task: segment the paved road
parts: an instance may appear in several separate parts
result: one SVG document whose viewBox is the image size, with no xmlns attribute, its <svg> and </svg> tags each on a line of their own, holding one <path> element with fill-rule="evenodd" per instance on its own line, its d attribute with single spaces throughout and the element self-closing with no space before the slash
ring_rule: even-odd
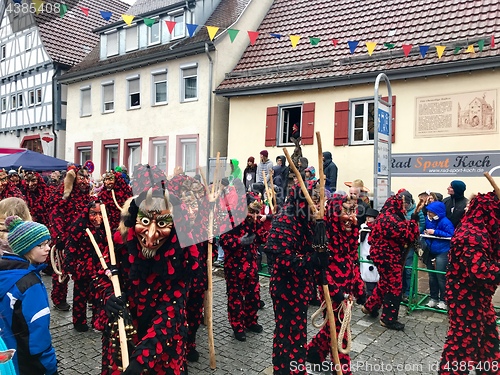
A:
<svg viewBox="0 0 500 375">
<path fill-rule="evenodd" d="M 444 314 L 428 311 L 416 311 L 407 316 L 404 306 L 401 310 L 400 320 L 406 324 L 405 332 L 397 332 L 385 329 L 379 325 L 378 320 L 364 316 L 357 305 L 353 311 L 352 326 L 353 338 L 351 356 L 355 374 L 437 374 L 436 369 L 447 330 L 447 318 Z M 189 364 L 189 374 L 193 375 L 246 374 L 244 375 L 272 374 L 271 359 L 274 322 L 271 300 L 268 291 L 268 278 L 261 278 L 262 297 L 266 304 L 265 308 L 260 310 L 259 321 L 265 328 L 262 334 L 248 333 L 246 342 L 240 342 L 234 339 L 227 317 L 224 280 L 217 271 L 214 276 L 214 332 L 217 361 L 217 369 L 212 371 L 209 366 L 206 329 L 203 325 L 198 332 L 198 345 L 201 356 L 198 363 Z M 60 373 L 64 375 L 83 374 L 95 375 L 100 373 L 100 333 L 92 331 L 79 333 L 74 330 L 71 323 L 71 312 L 62 312 L 52 309 L 52 327 L 53 339 L 60 365 Z M 309 325 L 309 337 L 318 330 Z M 44 275 L 44 281 L 50 289 L 50 278 Z M 310 314 L 314 313 L 314 308 L 310 308 Z"/>
</svg>

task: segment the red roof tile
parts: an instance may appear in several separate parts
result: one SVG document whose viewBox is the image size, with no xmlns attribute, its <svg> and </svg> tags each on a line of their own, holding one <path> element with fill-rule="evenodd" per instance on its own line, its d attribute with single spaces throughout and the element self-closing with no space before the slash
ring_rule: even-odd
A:
<svg viewBox="0 0 500 375">
<path fill-rule="evenodd" d="M 489 45 L 491 36 L 496 34 L 500 40 L 500 2 L 489 0 L 476 1 L 464 0 L 340 0 L 333 2 L 329 0 L 275 0 L 271 8 L 259 27 L 259 36 L 254 46 L 249 45 L 236 67 L 216 89 L 221 94 L 247 90 L 251 88 L 256 90 L 275 87 L 281 87 L 296 83 L 321 80 L 325 81 L 358 76 L 369 73 L 409 68 L 422 68 L 466 60 L 486 59 L 500 55 L 497 48 L 491 49 Z M 477 54 L 472 55 L 464 53 L 454 54 L 455 46 L 465 47 L 474 42 Z M 411 56 L 405 57 L 401 48 L 403 44 L 413 44 Z M 447 45 L 443 57 L 438 60 L 435 45 Z M 350 53 L 347 41 L 360 41 L 354 55 Z M 297 48 L 292 48 L 289 35 L 301 35 Z M 366 42 L 378 42 L 371 58 L 367 51 Z M 425 58 L 420 57 L 419 47 L 426 45 L 430 47 Z M 321 41 L 316 47 L 310 44 L 309 37 L 318 37 Z M 479 52 L 477 42 L 482 39 L 486 42 L 483 52 Z M 384 46 L 384 42 L 395 44 L 395 48 L 390 50 Z M 270 33 L 282 34 L 281 39 L 273 38 Z M 332 39 L 338 39 L 337 48 L 332 43 Z M 322 67 L 314 67 L 319 62 Z"/>
</svg>

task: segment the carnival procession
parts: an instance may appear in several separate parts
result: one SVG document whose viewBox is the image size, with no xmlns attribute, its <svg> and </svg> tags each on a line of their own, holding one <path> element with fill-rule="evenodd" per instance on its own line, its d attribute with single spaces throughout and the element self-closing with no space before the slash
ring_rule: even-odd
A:
<svg viewBox="0 0 500 375">
<path fill-rule="evenodd" d="M 500 136 L 498 104 L 500 85 L 500 1 L 496 0 L 141 0 L 1 0 L 0 5 L 0 375 L 234 375 L 500 374 Z"/>
</svg>

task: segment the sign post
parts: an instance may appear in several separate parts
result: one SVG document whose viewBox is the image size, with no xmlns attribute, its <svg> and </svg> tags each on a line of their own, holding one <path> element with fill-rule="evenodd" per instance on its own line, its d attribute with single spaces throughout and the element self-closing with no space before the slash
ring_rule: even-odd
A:
<svg viewBox="0 0 500 375">
<path fill-rule="evenodd" d="M 392 91 L 389 79 L 383 72 L 376 77 L 374 92 L 374 182 L 374 208 L 380 210 L 391 192 L 391 159 L 392 117 Z M 379 94 L 379 86 L 381 78 L 386 82 L 388 93 L 388 102 L 382 99 Z"/>
</svg>

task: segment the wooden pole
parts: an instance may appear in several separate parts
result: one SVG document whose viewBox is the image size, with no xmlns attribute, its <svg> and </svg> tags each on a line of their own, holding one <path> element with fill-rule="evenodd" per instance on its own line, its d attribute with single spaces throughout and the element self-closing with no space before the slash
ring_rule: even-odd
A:
<svg viewBox="0 0 500 375">
<path fill-rule="evenodd" d="M 333 357 L 333 362 L 334 362 L 337 375 L 342 375 L 338 349 L 336 326 L 328 284 L 323 284 L 322 287 L 324 297 L 327 311 L 327 315 L 329 323 L 330 339 L 331 352 Z M 325 178 L 323 169 L 322 152 L 322 145 L 320 132 L 316 132 L 316 137 L 318 145 L 318 159 L 320 190 L 320 196 L 319 213 L 318 218 L 322 220 L 324 218 L 325 204 Z M 319 251 L 326 251 L 323 249 Z M 324 281 L 326 282 L 326 277 Z"/>
<path fill-rule="evenodd" d="M 484 175 L 488 180 L 494 189 L 495 192 L 498 198 L 500 199 L 500 189 L 493 178 L 489 173 L 490 172 L 484 172 Z"/>
<path fill-rule="evenodd" d="M 273 199 L 272 194 L 269 189 L 267 182 L 267 177 L 266 179 L 265 171 L 262 171 L 264 186 L 265 184 L 265 189 L 267 196 L 270 208 L 272 213 L 276 212 L 273 204 Z M 271 197 L 270 195 L 271 193 Z"/>
</svg>

